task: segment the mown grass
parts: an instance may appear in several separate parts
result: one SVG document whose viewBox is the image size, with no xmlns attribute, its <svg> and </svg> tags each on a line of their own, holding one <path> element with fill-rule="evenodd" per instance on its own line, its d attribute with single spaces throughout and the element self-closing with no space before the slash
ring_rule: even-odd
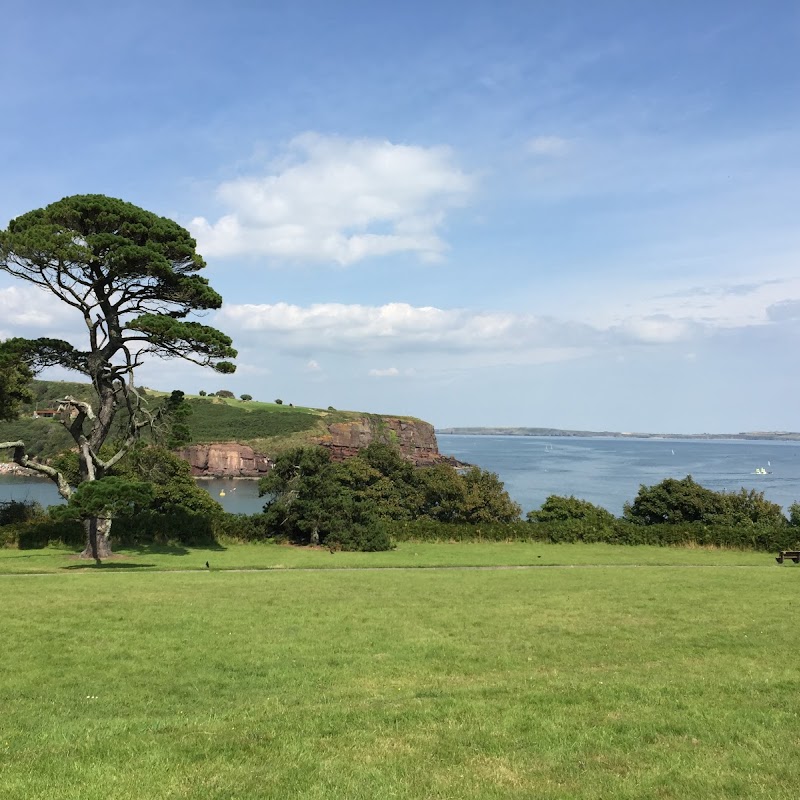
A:
<svg viewBox="0 0 800 800">
<path fill-rule="evenodd" d="M 650 550 L 687 556 L 690 563 L 751 563 L 752 567 L 643 566 L 639 568 L 492 570 L 367 570 L 155 573 L 115 568 L 41 576 L 7 575 L 0 578 L 4 646 L 0 652 L 0 797 L 7 798 L 712 798 L 796 798 L 800 793 L 797 681 L 800 677 L 796 627 L 789 613 L 800 598 L 795 567 L 755 566 L 748 554 L 660 549 L 525 545 L 534 553 L 561 552 L 574 562 L 582 548 L 588 563 L 610 563 L 607 549 L 643 564 Z M 416 545 L 432 559 L 446 548 L 500 563 L 511 562 L 520 545 Z M 260 549 L 230 547 L 211 556 L 243 565 Z M 200 550 L 181 555 L 149 554 L 150 560 L 194 561 Z M 338 561 L 347 554 L 305 551 L 306 557 Z M 367 558 L 412 557 L 413 548 L 390 554 L 354 554 Z M 263 557 L 288 548 L 261 547 Z M 19 554 L 2 553 L 4 567 Z"/>
<path fill-rule="evenodd" d="M 525 566 L 627 566 L 640 565 L 731 566 L 770 566 L 774 564 L 773 554 L 737 550 L 595 544 L 552 544 L 533 542 L 418 543 L 401 541 L 394 550 L 382 552 L 330 552 L 323 548 L 309 548 L 267 544 L 224 544 L 212 548 L 151 545 L 115 548 L 116 558 L 97 567 L 93 563 L 77 559 L 78 549 L 55 546 L 30 550 L 0 549 L 0 573 L 47 573 L 82 570 L 116 571 L 133 570 L 187 570 L 204 569 L 207 561 L 213 570 L 234 569 L 282 569 L 305 568 L 332 569 L 363 568 L 403 568 Z M 787 562 L 785 568 L 794 566 Z"/>
</svg>

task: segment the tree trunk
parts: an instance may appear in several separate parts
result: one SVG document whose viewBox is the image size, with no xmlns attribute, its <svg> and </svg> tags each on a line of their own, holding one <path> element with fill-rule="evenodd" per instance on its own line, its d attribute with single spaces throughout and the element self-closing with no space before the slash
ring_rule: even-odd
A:
<svg viewBox="0 0 800 800">
<path fill-rule="evenodd" d="M 109 518 L 91 518 L 84 521 L 84 526 L 87 536 L 87 543 L 79 557 L 83 559 L 93 559 L 98 563 L 105 558 L 109 558 L 113 555 L 111 547 L 110 533 L 112 520 Z"/>
</svg>

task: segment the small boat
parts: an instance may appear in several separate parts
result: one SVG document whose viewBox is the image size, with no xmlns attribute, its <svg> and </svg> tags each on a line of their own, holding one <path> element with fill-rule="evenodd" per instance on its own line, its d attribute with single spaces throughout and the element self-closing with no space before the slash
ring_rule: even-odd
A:
<svg viewBox="0 0 800 800">
<path fill-rule="evenodd" d="M 224 490 L 222 490 L 219 492 L 219 496 L 222 497 L 226 496 L 226 494 Z"/>
<path fill-rule="evenodd" d="M 764 475 L 769 474 L 765 468 L 761 467 L 757 468 L 756 468 L 753 474 Z"/>
</svg>

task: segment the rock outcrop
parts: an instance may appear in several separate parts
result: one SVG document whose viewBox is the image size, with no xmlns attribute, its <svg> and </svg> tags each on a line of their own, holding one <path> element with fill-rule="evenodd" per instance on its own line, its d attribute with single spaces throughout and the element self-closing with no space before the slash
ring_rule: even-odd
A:
<svg viewBox="0 0 800 800">
<path fill-rule="evenodd" d="M 195 444 L 175 451 L 178 456 L 189 462 L 194 477 L 260 477 L 267 473 L 273 464 L 267 456 L 255 452 L 250 446 L 234 443 Z"/>
<path fill-rule="evenodd" d="M 376 441 L 397 445 L 403 456 L 418 466 L 427 466 L 442 462 L 457 464 L 453 459 L 442 456 L 439 452 L 433 426 L 423 421 L 390 417 L 366 416 L 350 421 L 329 424 L 327 434 L 308 443 L 322 445 L 330 450 L 332 461 L 342 461 L 357 454 L 359 450 Z M 190 463 L 193 476 L 202 477 L 244 478 L 264 476 L 272 466 L 271 457 L 254 451 L 251 447 L 233 442 L 225 443 L 195 444 L 175 451 L 178 456 Z"/>
<path fill-rule="evenodd" d="M 401 454 L 419 467 L 434 464 L 443 460 L 439 452 L 433 426 L 420 420 L 386 417 L 374 417 L 370 416 L 347 422 L 334 423 L 328 426 L 328 434 L 318 442 L 328 448 L 334 461 L 340 461 L 353 456 L 361 449 L 376 441 L 399 446 Z"/>
</svg>

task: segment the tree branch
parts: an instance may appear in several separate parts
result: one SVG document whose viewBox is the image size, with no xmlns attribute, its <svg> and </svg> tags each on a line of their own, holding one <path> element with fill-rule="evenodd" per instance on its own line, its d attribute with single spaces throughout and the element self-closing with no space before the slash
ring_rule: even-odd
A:
<svg viewBox="0 0 800 800">
<path fill-rule="evenodd" d="M 20 441 L 0 443 L 0 449 L 14 449 L 13 458 L 14 462 L 20 466 L 47 476 L 56 483 L 58 491 L 62 498 L 68 501 L 73 491 L 63 476 L 61 472 L 50 466 L 30 460 L 25 451 L 25 443 Z"/>
</svg>

